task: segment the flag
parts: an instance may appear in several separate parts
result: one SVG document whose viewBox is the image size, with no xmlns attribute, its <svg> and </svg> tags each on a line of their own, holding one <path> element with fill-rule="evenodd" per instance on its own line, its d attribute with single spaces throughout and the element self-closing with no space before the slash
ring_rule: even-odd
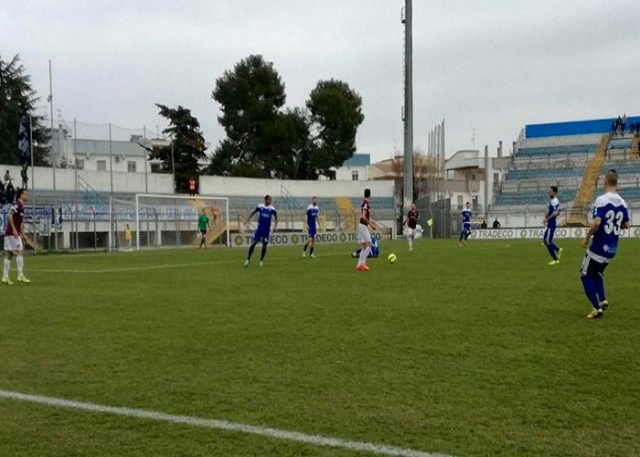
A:
<svg viewBox="0 0 640 457">
<path fill-rule="evenodd" d="M 30 161 L 31 147 L 30 116 L 25 106 L 22 112 L 19 129 L 18 136 L 18 157 L 22 165 L 26 164 Z"/>
<path fill-rule="evenodd" d="M 427 219 L 426 225 L 429 227 L 431 227 L 433 223 L 433 219 L 431 217 L 428 221 Z"/>
</svg>

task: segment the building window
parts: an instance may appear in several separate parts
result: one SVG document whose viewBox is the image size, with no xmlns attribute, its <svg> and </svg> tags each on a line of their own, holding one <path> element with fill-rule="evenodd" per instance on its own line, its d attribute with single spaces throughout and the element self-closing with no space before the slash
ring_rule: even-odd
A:
<svg viewBox="0 0 640 457">
<path fill-rule="evenodd" d="M 133 173 L 134 173 L 137 171 L 136 162 L 134 161 L 128 161 L 127 164 L 127 171 Z"/>
<path fill-rule="evenodd" d="M 84 159 L 75 159 L 75 168 L 79 170 L 84 170 L 85 163 Z"/>
<path fill-rule="evenodd" d="M 106 160 L 98 160 L 97 163 L 97 171 L 106 171 Z"/>
<path fill-rule="evenodd" d="M 152 163 L 151 166 L 151 172 L 154 173 L 161 173 L 161 165 L 156 163 Z"/>
<path fill-rule="evenodd" d="M 476 175 L 474 174 L 472 174 L 472 181 L 475 181 L 476 179 Z"/>
<path fill-rule="evenodd" d="M 458 210 L 462 210 L 463 208 L 463 197 L 462 195 L 458 195 L 457 198 L 457 208 Z"/>
<path fill-rule="evenodd" d="M 359 175 L 358 171 L 352 171 L 352 181 L 358 181 L 359 179 Z"/>
<path fill-rule="evenodd" d="M 500 179 L 499 177 L 499 173 L 494 173 L 493 176 L 494 183 L 498 183 Z"/>
</svg>

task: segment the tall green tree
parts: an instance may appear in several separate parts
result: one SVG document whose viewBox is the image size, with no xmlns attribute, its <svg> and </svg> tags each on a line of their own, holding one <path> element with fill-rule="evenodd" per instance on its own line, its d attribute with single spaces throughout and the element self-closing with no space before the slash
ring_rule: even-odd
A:
<svg viewBox="0 0 640 457">
<path fill-rule="evenodd" d="M 273 143 L 274 138 L 281 134 L 281 110 L 286 100 L 284 84 L 272 63 L 266 62 L 260 55 L 251 55 L 235 65 L 233 71 L 226 71 L 223 76 L 216 80 L 215 87 L 211 97 L 221 105 L 222 115 L 217 119 L 225 130 L 227 137 L 219 144 L 208 170 L 215 174 L 226 174 L 234 176 L 271 177 L 274 163 L 278 161 L 274 154 L 277 150 Z"/>
<path fill-rule="evenodd" d="M 205 153 L 206 147 L 204 138 L 201 131 L 199 121 L 192 115 L 190 110 L 181 106 L 170 108 L 164 105 L 156 104 L 159 109 L 159 114 L 169 120 L 169 126 L 162 132 L 170 137 L 173 145 L 152 149 L 149 159 L 161 161 L 160 172 L 171 173 L 175 167 L 175 192 L 188 192 L 188 182 L 192 176 L 197 182 L 201 164 L 207 157 Z"/>
<path fill-rule="evenodd" d="M 217 118 L 226 131 L 226 137 L 218 146 L 207 171 L 213 174 L 237 176 L 289 179 L 317 179 L 320 174 L 332 177 L 336 174 L 330 168 L 340 166 L 355 152 L 355 134 L 363 119 L 360 96 L 345 83 L 333 80 L 320 82 L 311 94 L 306 108 L 285 109 L 285 86 L 272 63 L 265 62 L 261 55 L 252 55 L 236 64 L 232 71 L 227 71 L 217 81 L 211 97 L 221 105 L 222 115 Z"/>
<path fill-rule="evenodd" d="M 49 131 L 45 124 L 45 118 L 36 114 L 35 106 L 39 99 L 31 83 L 31 79 L 20 59 L 19 55 L 15 55 L 10 61 L 5 61 L 0 54 L 0 163 L 14 165 L 19 164 L 18 147 L 18 134 L 22 114 L 24 107 L 31 116 L 34 159 L 34 165 L 48 165 L 49 149 Z"/>
<path fill-rule="evenodd" d="M 365 118 L 362 112 L 362 100 L 359 94 L 349 87 L 347 83 L 333 79 L 326 81 L 320 81 L 311 93 L 306 105 L 310 113 L 311 119 L 311 129 L 314 134 L 312 140 L 314 147 L 312 163 L 319 173 L 332 179 L 336 177 L 332 168 L 339 167 L 347 160 L 352 157 L 356 150 L 355 141 L 358 128 Z"/>
</svg>

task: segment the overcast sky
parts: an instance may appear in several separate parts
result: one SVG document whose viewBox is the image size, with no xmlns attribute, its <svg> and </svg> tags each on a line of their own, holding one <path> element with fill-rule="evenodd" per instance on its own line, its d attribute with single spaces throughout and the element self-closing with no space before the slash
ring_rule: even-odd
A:
<svg viewBox="0 0 640 457">
<path fill-rule="evenodd" d="M 74 117 L 85 123 L 112 123 L 125 127 L 163 128 L 154 103 L 189 107 L 201 123 L 207 141 L 214 147 L 225 134 L 216 121 L 220 108 L 210 97 L 216 77 L 250 54 L 261 54 L 274 64 L 286 85 L 287 106 L 302 106 L 319 79 L 340 78 L 362 95 L 365 118 L 357 137 L 358 152 L 371 153 L 374 160 L 388 158 L 403 148 L 402 106 L 404 29 L 400 21 L 401 0 L 0 0 L 0 53 L 5 61 L 19 53 L 47 110 L 48 60 L 53 62 L 54 107 L 70 125 Z M 488 144 L 493 153 L 500 139 L 509 147 L 525 124 L 640 114 L 640 0 L 414 0 L 414 146 L 426 150 L 428 131 L 445 118 L 447 156 L 460 149 L 471 148 L 474 128 L 476 149 Z"/>
</svg>

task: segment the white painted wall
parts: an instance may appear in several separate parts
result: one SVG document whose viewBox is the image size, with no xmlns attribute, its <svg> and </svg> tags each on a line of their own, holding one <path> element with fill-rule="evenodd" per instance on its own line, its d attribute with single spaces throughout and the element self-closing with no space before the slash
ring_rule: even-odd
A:
<svg viewBox="0 0 640 457">
<path fill-rule="evenodd" d="M 394 181 L 297 181 L 289 180 L 285 181 L 264 179 L 238 178 L 211 176 L 199 176 L 200 194 L 223 196 L 227 195 L 240 196 L 260 196 L 268 194 L 274 196 L 280 196 L 282 184 L 294 197 L 310 197 L 314 196 L 329 197 L 362 197 L 365 188 L 371 189 L 372 197 L 392 197 L 394 193 Z"/>
<path fill-rule="evenodd" d="M 341 181 L 351 181 L 353 177 L 353 172 L 358 172 L 358 181 L 367 181 L 369 178 L 369 166 L 344 166 L 336 169 L 336 180 Z"/>
</svg>

